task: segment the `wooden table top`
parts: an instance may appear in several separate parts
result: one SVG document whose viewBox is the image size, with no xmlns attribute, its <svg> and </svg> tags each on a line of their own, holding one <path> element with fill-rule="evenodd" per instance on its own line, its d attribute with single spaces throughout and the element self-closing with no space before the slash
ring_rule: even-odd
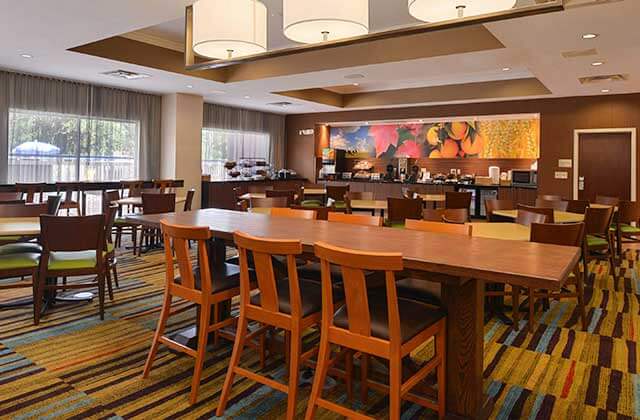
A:
<svg viewBox="0 0 640 420">
<path fill-rule="evenodd" d="M 528 242 L 530 239 L 530 227 L 514 223 L 470 223 L 473 227 L 472 233 L 474 237 L 518 241 Z"/>
<path fill-rule="evenodd" d="M 582 214 L 572 213 L 564 211 L 554 210 L 554 219 L 556 223 L 578 223 L 584 221 L 584 215 Z M 495 210 L 492 214 L 499 216 L 512 219 L 516 219 L 518 210 Z"/>
<path fill-rule="evenodd" d="M 370 251 L 403 253 L 405 268 L 465 278 L 475 278 L 532 287 L 556 289 L 563 283 L 579 259 L 579 248 L 515 241 L 509 241 L 476 237 L 462 237 L 458 235 L 430 233 L 400 229 L 374 227 L 285 218 L 274 218 L 264 215 L 217 209 L 207 209 L 189 212 L 152 215 L 134 215 L 127 218 L 142 225 L 158 227 L 162 218 L 173 224 L 189 226 L 209 226 L 215 237 L 232 241 L 234 231 L 240 230 L 254 236 L 282 239 L 298 239 L 302 242 L 305 252 L 312 253 L 314 242 L 323 241 L 342 247 Z"/>
<path fill-rule="evenodd" d="M 387 210 L 387 200 L 351 200 L 351 208 L 359 210 Z"/>
<path fill-rule="evenodd" d="M 443 194 L 419 194 L 417 195 L 425 201 L 432 202 L 445 202 L 446 198 L 447 197 Z"/>
<path fill-rule="evenodd" d="M 0 218 L 0 236 L 36 236 L 40 234 L 40 221 L 38 217 L 13 217 L 11 218 Z"/>
<path fill-rule="evenodd" d="M 326 189 L 312 188 L 304 188 L 303 191 L 304 195 L 325 195 L 326 193 Z"/>
<path fill-rule="evenodd" d="M 113 202 L 119 205 L 123 205 L 142 206 L 142 197 L 127 197 L 115 201 Z M 176 197 L 176 203 L 182 203 L 186 201 L 186 197 L 182 196 L 183 197 L 177 196 Z"/>
</svg>

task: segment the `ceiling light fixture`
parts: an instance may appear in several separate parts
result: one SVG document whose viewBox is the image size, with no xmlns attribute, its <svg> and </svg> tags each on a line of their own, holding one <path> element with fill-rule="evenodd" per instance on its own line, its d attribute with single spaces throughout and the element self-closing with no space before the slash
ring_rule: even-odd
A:
<svg viewBox="0 0 640 420">
<path fill-rule="evenodd" d="M 321 1 L 313 0 L 283 0 L 283 24 L 284 36 L 293 41 L 308 44 L 347 38 L 367 34 L 369 30 L 369 0 L 325 0 Z"/>
<path fill-rule="evenodd" d="M 193 85 L 189 85 L 191 84 L 187 85 L 186 84 L 186 88 L 191 89 L 193 89 Z"/>
<path fill-rule="evenodd" d="M 604 93 L 608 93 L 611 91 L 608 89 L 602 89 L 601 92 Z"/>
<path fill-rule="evenodd" d="M 245 98 L 243 99 L 250 99 L 251 97 L 247 95 L 243 97 Z"/>
<path fill-rule="evenodd" d="M 27 59 L 32 59 L 33 57 L 33 55 L 24 53 L 19 55 L 22 56 L 20 57 Z"/>
<path fill-rule="evenodd" d="M 592 62 L 591 65 L 594 66 L 600 66 L 604 64 L 604 62 L 600 61 L 594 61 L 596 62 Z"/>
<path fill-rule="evenodd" d="M 353 86 L 357 87 L 361 84 L 358 83 L 353 83 Z"/>
<path fill-rule="evenodd" d="M 593 33 L 586 33 L 582 35 L 582 39 L 588 40 L 590 39 L 594 39 L 598 37 L 600 35 Z"/>
<path fill-rule="evenodd" d="M 511 70 L 511 68 L 509 67 L 504 67 L 503 66 L 502 71 L 507 72 Z"/>
<path fill-rule="evenodd" d="M 267 45 L 267 8 L 260 0 L 198 0 L 193 5 L 193 50 L 198 55 L 214 59 L 231 59 L 265 52 Z"/>
<path fill-rule="evenodd" d="M 464 18 L 473 16 L 499 12 L 513 8 L 516 4 L 516 0 L 494 0 L 490 1 L 484 0 L 408 0 L 409 13 L 417 19 L 427 22 L 436 22 Z"/>
</svg>

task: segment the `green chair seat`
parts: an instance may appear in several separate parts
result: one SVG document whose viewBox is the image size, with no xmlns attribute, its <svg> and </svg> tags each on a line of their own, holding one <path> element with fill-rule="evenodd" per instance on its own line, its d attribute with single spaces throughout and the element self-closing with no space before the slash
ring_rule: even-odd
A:
<svg viewBox="0 0 640 420">
<path fill-rule="evenodd" d="M 107 252 L 106 250 L 105 254 L 110 254 L 114 252 L 115 248 L 115 244 L 113 243 L 107 243 Z"/>
<path fill-rule="evenodd" d="M 16 254 L 0 255 L 0 271 L 4 271 L 26 269 L 36 269 L 39 265 L 39 261 L 40 255 L 37 253 L 22 253 Z"/>
<path fill-rule="evenodd" d="M 21 242 L 19 243 L 14 243 L 0 246 L 0 255 L 4 255 L 26 253 L 42 253 L 42 248 L 39 244 L 31 242 Z"/>
<path fill-rule="evenodd" d="M 66 270 L 87 269 L 91 269 L 95 267 L 97 263 L 96 258 L 96 251 L 85 251 L 63 252 L 57 251 L 59 252 L 51 252 L 48 264 L 48 270 Z"/>
<path fill-rule="evenodd" d="M 586 240 L 587 238 L 587 243 L 588 247 L 604 247 L 608 246 L 608 243 L 606 239 L 591 235 L 587 235 Z"/>
<path fill-rule="evenodd" d="M 620 229 L 621 233 L 626 234 L 640 234 L 640 228 L 626 224 L 621 224 Z M 616 225 L 612 225 L 610 229 L 611 231 L 615 231 L 617 230 L 617 226 Z"/>
<path fill-rule="evenodd" d="M 19 236 L 0 236 L 0 242 L 5 242 L 18 241 L 23 237 Z"/>
<path fill-rule="evenodd" d="M 318 200 L 304 200 L 301 202 L 301 206 L 304 207 L 311 208 L 315 208 L 322 207 L 322 202 Z"/>
<path fill-rule="evenodd" d="M 387 222 L 385 225 L 385 226 L 398 229 L 404 229 L 405 227 L 405 223 L 403 222 Z"/>
<path fill-rule="evenodd" d="M 114 221 L 114 225 L 127 225 L 131 223 L 124 218 L 116 218 Z"/>
<path fill-rule="evenodd" d="M 336 201 L 333 203 L 333 207 L 336 209 L 346 209 L 347 207 L 346 202 L 342 201 Z"/>
</svg>

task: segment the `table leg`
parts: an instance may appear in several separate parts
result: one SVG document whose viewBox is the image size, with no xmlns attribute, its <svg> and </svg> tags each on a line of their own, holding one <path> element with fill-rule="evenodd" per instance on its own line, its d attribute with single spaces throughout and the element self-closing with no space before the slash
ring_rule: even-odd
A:
<svg viewBox="0 0 640 420">
<path fill-rule="evenodd" d="M 484 281 L 471 279 L 461 284 L 442 284 L 442 299 L 447 311 L 447 385 L 446 396 L 447 412 L 463 418 L 487 418 L 493 407 L 484 405 L 486 399 L 483 388 L 483 364 L 484 304 Z"/>
</svg>

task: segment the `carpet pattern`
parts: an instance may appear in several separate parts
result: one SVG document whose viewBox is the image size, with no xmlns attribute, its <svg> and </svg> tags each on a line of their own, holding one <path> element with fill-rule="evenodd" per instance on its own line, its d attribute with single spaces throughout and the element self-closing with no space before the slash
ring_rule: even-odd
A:
<svg viewBox="0 0 640 420">
<path fill-rule="evenodd" d="M 156 252 L 137 258 L 127 254 L 119 258 L 120 288 L 115 291 L 115 300 L 107 303 L 105 321 L 100 321 L 96 304 L 58 305 L 46 314 L 39 328 L 33 327 L 31 306 L 0 310 L 0 418 L 26 419 L 35 418 L 83 418 L 110 419 L 133 418 L 215 418 L 215 411 L 231 351 L 231 344 L 208 350 L 198 404 L 190 407 L 188 400 L 193 364 L 192 358 L 176 355 L 161 347 L 149 380 L 142 380 L 141 374 L 159 312 L 164 282 L 163 254 Z M 521 331 L 516 332 L 496 320 L 490 320 L 485 326 L 485 389 L 496 402 L 491 418 L 564 419 L 640 419 L 640 358 L 637 343 L 640 332 L 640 276 L 638 272 L 638 253 L 630 250 L 625 257 L 616 280 L 608 276 L 606 263 L 593 262 L 585 293 L 588 304 L 588 332 L 582 332 L 573 300 L 553 301 L 549 310 L 538 314 L 535 332 L 527 335 L 524 320 Z M 283 417 L 286 407 L 286 395 L 244 379 L 237 379 L 225 417 L 230 418 L 258 418 L 271 419 Z M 387 398 L 372 392 L 365 408 L 354 402 L 353 406 L 376 418 L 386 418 Z M 195 312 L 187 311 L 170 319 L 169 329 L 175 331 L 191 326 Z M 406 402 L 402 418 L 434 418 L 434 413 Z M 271 358 L 263 372 L 277 379 L 285 378 L 282 359 Z M 329 393 L 332 400 L 346 404 L 344 388 L 339 381 Z M 303 417 L 310 388 L 308 383 L 300 392 L 297 411 Z M 258 370 L 258 355 L 247 349 L 242 364 Z M 25 291 L 3 291 L 0 303 L 24 296 Z M 320 409 L 317 418 L 337 418 Z"/>
</svg>

